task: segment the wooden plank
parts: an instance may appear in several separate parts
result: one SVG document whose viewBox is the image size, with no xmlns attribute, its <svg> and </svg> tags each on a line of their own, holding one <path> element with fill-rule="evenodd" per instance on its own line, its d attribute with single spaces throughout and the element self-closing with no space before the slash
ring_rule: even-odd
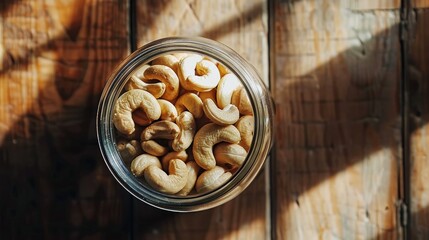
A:
<svg viewBox="0 0 429 240">
<path fill-rule="evenodd" d="M 296 1 L 278 1 L 274 2 L 273 39 L 273 60 L 272 85 L 276 103 L 278 130 L 275 146 L 276 151 L 274 165 L 276 198 L 273 212 L 277 212 L 275 231 L 277 239 L 397 239 L 400 234 L 396 213 L 399 190 L 398 179 L 401 156 L 400 113 L 398 105 L 401 67 L 398 24 L 400 20 L 399 11 L 399 1 L 344 1 L 339 2 L 306 0 Z"/>
<path fill-rule="evenodd" d="M 119 186 L 107 170 L 99 152 L 95 134 L 95 115 L 98 99 L 108 74 L 112 69 L 128 52 L 128 32 L 127 1 L 105 0 L 67 0 L 61 1 L 47 0 L 43 1 L 35 0 L 19 1 L 7 0 L 0 3 L 0 60 L 0 194 L 2 198 L 0 205 L 0 227 L 3 239 L 67 239 L 71 238 L 84 239 L 98 238 L 102 239 L 115 237 L 123 239 L 127 237 L 127 205 L 129 198 Z"/>
<path fill-rule="evenodd" d="M 414 8 L 428 8 L 429 6 L 429 1 L 427 0 L 411 0 L 411 6 Z"/>
<path fill-rule="evenodd" d="M 202 36 L 217 40 L 231 47 L 253 64 L 263 79 L 268 83 L 267 20 L 266 0 L 228 1 L 202 0 L 192 1 L 176 0 L 172 1 L 138 0 L 137 5 L 137 42 L 139 46 L 159 38 L 170 36 Z M 185 239 L 269 239 L 269 222 L 266 196 L 268 192 L 265 185 L 267 176 L 263 171 L 246 191 L 233 200 L 217 208 L 201 212 L 186 214 L 171 214 L 147 206 L 139 202 L 135 203 L 136 212 L 135 219 L 135 237 L 139 239 L 174 239 L 178 237 Z"/>
<path fill-rule="evenodd" d="M 427 31 L 429 22 L 429 8 L 420 8 L 423 4 L 417 4 L 417 2 L 422 3 L 425 1 L 415 1 L 415 9 L 411 12 L 409 24 L 409 45 L 408 62 L 406 67 L 410 92 L 408 93 L 410 97 L 409 105 L 410 133 L 410 172 L 408 173 L 410 177 L 410 184 L 409 188 L 410 196 L 410 204 L 409 208 L 411 213 L 409 225 L 410 233 L 410 239 L 427 239 L 429 236 L 429 190 L 427 183 L 429 167 L 427 159 L 428 152 L 427 141 L 429 134 L 429 128 L 427 124 L 429 120 L 429 114 L 427 97 L 429 92 L 429 85 L 427 80 L 429 76 L 429 32 Z"/>
</svg>

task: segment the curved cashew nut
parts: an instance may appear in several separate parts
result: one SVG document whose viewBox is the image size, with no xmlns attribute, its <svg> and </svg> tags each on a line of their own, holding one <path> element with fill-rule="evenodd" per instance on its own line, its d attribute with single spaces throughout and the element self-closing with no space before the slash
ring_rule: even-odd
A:
<svg viewBox="0 0 429 240">
<path fill-rule="evenodd" d="M 224 75 L 219 82 L 218 86 L 217 87 L 216 97 L 219 108 L 223 108 L 230 104 L 232 98 L 233 92 L 240 88 L 242 85 L 239 79 L 234 74 L 230 73 L 225 75 Z"/>
<path fill-rule="evenodd" d="M 152 61 L 152 65 L 162 65 L 172 68 L 176 73 L 179 60 L 177 57 L 171 54 L 166 54 L 168 55 L 163 55 L 157 58 Z"/>
<path fill-rule="evenodd" d="M 199 97 L 194 93 L 189 93 L 189 92 L 184 94 L 178 98 L 175 104 L 175 106 L 179 115 L 184 111 L 187 110 L 196 118 L 199 118 L 203 116 L 203 103 Z"/>
<path fill-rule="evenodd" d="M 130 160 L 134 159 L 134 158 L 142 153 L 142 150 L 140 144 L 137 140 L 125 141 L 127 140 L 119 140 L 117 144 L 117 148 L 124 162 L 128 164 Z"/>
<path fill-rule="evenodd" d="M 161 113 L 161 109 L 156 99 L 153 95 L 146 91 L 138 89 L 133 89 L 122 94 L 118 99 L 114 107 L 113 116 L 113 122 L 115 126 L 118 131 L 124 134 L 132 134 L 135 130 L 135 124 L 132 118 L 132 112 L 137 109 L 142 109 L 146 115 L 150 120 L 154 120 L 159 119 Z"/>
<path fill-rule="evenodd" d="M 176 52 L 171 54 L 176 57 L 179 61 L 184 58 L 190 56 L 190 54 L 185 52 Z"/>
<path fill-rule="evenodd" d="M 184 84 L 183 86 L 185 89 L 194 90 L 201 92 L 209 91 L 217 86 L 220 80 L 220 75 L 219 71 L 214 63 L 208 60 L 203 60 L 198 62 L 195 69 L 196 75 L 192 75 L 188 76 L 186 80 L 183 82 Z"/>
<path fill-rule="evenodd" d="M 180 129 L 180 132 L 174 140 L 173 139 L 172 146 L 173 150 L 178 152 L 181 151 L 185 150 L 192 144 L 196 129 L 196 124 L 195 120 L 193 116 L 190 112 L 186 111 L 184 111 L 177 117 L 176 122 Z"/>
<path fill-rule="evenodd" d="M 250 101 L 247 94 L 246 90 L 243 87 L 233 92 L 235 93 L 232 94 L 232 101 L 231 99 L 232 104 L 233 104 L 239 108 L 240 114 L 245 115 L 253 115 L 253 109 Z"/>
<path fill-rule="evenodd" d="M 224 109 L 219 109 L 216 105 L 214 101 L 211 99 L 206 99 L 203 104 L 203 109 L 206 116 L 213 122 L 219 125 L 225 126 L 227 125 L 234 124 L 238 120 L 240 116 L 238 108 L 234 105 L 230 104 L 223 108 Z"/>
<path fill-rule="evenodd" d="M 188 169 L 185 163 L 181 160 L 177 159 L 172 159 L 169 164 L 169 175 L 165 172 L 158 166 L 149 166 L 144 172 L 144 176 L 147 183 L 155 189 L 161 192 L 169 194 L 174 194 L 178 192 L 186 185 L 187 181 Z"/>
<path fill-rule="evenodd" d="M 237 143 L 240 141 L 240 134 L 237 128 L 232 125 L 224 126 L 220 126 L 214 123 L 210 123 L 203 126 L 196 134 L 194 140 L 193 149 L 193 154 L 194 158 L 198 165 L 204 169 L 208 170 L 214 168 L 216 164 L 215 158 L 213 154 L 213 146 L 218 143 L 222 142 Z"/>
<path fill-rule="evenodd" d="M 175 121 L 178 115 L 177 111 L 174 105 L 170 102 L 166 100 L 162 99 L 159 99 L 157 100 L 161 108 L 161 114 L 160 119 L 162 120 Z"/>
<path fill-rule="evenodd" d="M 131 76 L 127 83 L 126 82 L 125 89 L 128 91 L 134 89 L 139 89 L 147 91 L 152 94 L 155 98 L 158 98 L 162 96 L 165 92 L 166 88 L 165 84 L 161 82 L 153 83 L 147 83 L 143 81 L 139 78 L 135 76 Z"/>
<path fill-rule="evenodd" d="M 215 166 L 215 167 L 202 173 L 198 178 L 195 187 L 197 192 L 200 193 L 204 193 L 215 189 L 219 187 L 230 179 L 232 175 L 233 174 L 229 172 L 225 172 L 225 169 L 219 166 Z"/>
<path fill-rule="evenodd" d="M 179 134 L 180 130 L 180 128 L 174 123 L 170 121 L 162 120 L 154 123 L 153 123 L 144 129 L 141 135 L 141 141 L 145 141 L 153 139 L 174 139 Z"/>
<path fill-rule="evenodd" d="M 247 155 L 247 151 L 241 146 L 237 144 L 221 143 L 220 143 L 215 146 L 213 151 L 217 164 L 225 166 L 230 166 L 234 168 L 241 166 L 245 160 Z"/>
<path fill-rule="evenodd" d="M 240 118 L 235 125 L 238 130 L 240 133 L 241 139 L 239 143 L 246 151 L 248 151 L 252 142 L 254 131 L 254 117 L 250 115 L 247 115 Z"/>
<path fill-rule="evenodd" d="M 132 173 L 137 177 L 141 177 L 146 169 L 148 167 L 152 165 L 153 165 L 160 168 L 161 166 L 161 164 L 158 158 L 149 154 L 142 154 L 133 159 L 133 160 L 130 168 Z"/>
<path fill-rule="evenodd" d="M 177 98 L 179 91 L 179 80 L 175 72 L 169 67 L 162 65 L 152 65 L 144 71 L 144 75 L 145 79 L 155 79 L 160 81 L 166 85 L 166 89 L 164 94 L 160 97 L 162 98 L 171 101 L 175 100 Z"/>
<path fill-rule="evenodd" d="M 208 60 L 203 59 L 203 57 L 199 55 L 191 55 L 186 57 L 179 61 L 178 68 L 178 73 L 180 82 L 183 88 L 190 90 L 195 90 L 201 92 L 208 91 L 216 87 L 220 79 L 220 75 L 219 71 L 214 63 Z"/>
<path fill-rule="evenodd" d="M 139 67 L 133 74 L 135 76 L 140 79 L 143 79 L 144 77 L 144 71 L 149 67 L 151 66 L 147 64 L 144 64 L 140 66 Z"/>
<path fill-rule="evenodd" d="M 186 163 L 186 164 L 188 171 L 187 182 L 185 186 L 177 193 L 177 195 L 182 196 L 186 196 L 191 192 L 195 185 L 198 177 L 198 173 L 200 169 L 200 168 L 196 162 L 194 161 L 190 161 Z"/>
<path fill-rule="evenodd" d="M 154 156 L 161 156 L 165 155 L 168 151 L 168 148 L 163 146 L 155 141 L 153 140 L 148 140 L 146 141 L 142 141 L 141 144 L 142 149 L 147 153 L 148 153 Z"/>
<path fill-rule="evenodd" d="M 174 151 L 168 153 L 163 157 L 161 163 L 162 161 L 162 166 L 163 170 L 168 171 L 168 168 L 170 160 L 175 159 L 179 159 L 185 162 L 188 160 L 188 155 L 186 151 L 182 151 L 178 152 Z"/>
</svg>

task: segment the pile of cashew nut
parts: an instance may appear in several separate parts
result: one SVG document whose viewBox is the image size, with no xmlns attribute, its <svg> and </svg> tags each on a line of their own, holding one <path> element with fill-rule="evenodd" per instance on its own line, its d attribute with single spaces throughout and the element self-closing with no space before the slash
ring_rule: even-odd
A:
<svg viewBox="0 0 429 240">
<path fill-rule="evenodd" d="M 229 180 L 245 161 L 253 138 L 254 121 L 253 110 L 246 91 L 238 77 L 220 63 L 202 55 L 192 53 L 174 53 L 161 56 L 139 67 L 128 80 L 122 93 L 115 103 L 112 120 L 117 132 L 116 146 L 123 160 L 133 174 L 159 192 L 184 196 L 195 193 L 204 193 L 217 188 Z"/>
</svg>

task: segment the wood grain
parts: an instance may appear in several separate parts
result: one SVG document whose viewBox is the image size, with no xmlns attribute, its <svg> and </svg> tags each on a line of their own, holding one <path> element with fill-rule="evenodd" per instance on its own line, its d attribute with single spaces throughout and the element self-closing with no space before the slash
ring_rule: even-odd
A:
<svg viewBox="0 0 429 240">
<path fill-rule="evenodd" d="M 275 230 L 277 239 L 398 239 L 400 232 L 395 209 L 399 191 L 398 178 L 401 148 L 399 98 L 401 69 L 398 25 L 399 21 L 399 1 L 343 1 L 339 2 L 306 0 L 296 1 L 278 1 L 274 2 L 273 47 L 273 87 L 279 127 L 276 140 L 274 170 L 276 201 L 273 212 L 277 212 Z"/>
<path fill-rule="evenodd" d="M 171 36 L 202 36 L 222 42 L 232 48 L 254 65 L 261 77 L 268 83 L 268 71 L 267 16 L 266 1 L 262 0 L 240 1 L 229 1 L 201 0 L 193 1 L 175 0 L 171 1 L 139 0 L 137 4 L 137 42 L 139 47 L 149 42 L 159 38 Z M 146 206 L 140 202 L 135 203 L 136 212 L 135 221 L 135 237 L 139 239 L 174 239 L 178 236 L 184 239 L 269 239 L 270 230 L 267 203 L 266 175 L 263 171 L 247 190 L 235 199 L 217 208 L 201 212 L 188 214 L 169 214 Z"/>
<path fill-rule="evenodd" d="M 0 3 L 1 16 L 0 21 L 0 139 L 0 194 L 2 198 L 0 205 L 0 227 L 3 239 L 82 239 L 114 237 L 123 238 L 128 236 L 126 222 L 128 218 L 127 205 L 129 198 L 114 180 L 106 168 L 99 152 L 95 134 L 95 113 L 99 97 L 107 76 L 111 70 L 128 52 L 127 3 L 123 1 L 85 0 L 41 1 L 37 0 L 19 1 L 7 0 Z"/>
<path fill-rule="evenodd" d="M 429 23 L 429 8 L 421 8 L 423 1 L 417 1 L 421 4 L 412 5 L 416 8 L 412 12 L 409 23 L 410 29 L 408 37 L 409 41 L 409 60 L 406 67 L 408 75 L 409 93 L 410 99 L 409 103 L 410 125 L 410 184 L 409 188 L 410 194 L 410 211 L 411 215 L 409 224 L 410 228 L 410 239 L 427 239 L 429 236 L 429 188 L 427 184 L 429 168 L 427 157 L 429 153 L 428 150 L 428 143 L 429 129 L 428 125 L 429 119 L 429 97 L 429 85 L 427 80 L 429 76 L 429 32 L 426 30 Z"/>
</svg>

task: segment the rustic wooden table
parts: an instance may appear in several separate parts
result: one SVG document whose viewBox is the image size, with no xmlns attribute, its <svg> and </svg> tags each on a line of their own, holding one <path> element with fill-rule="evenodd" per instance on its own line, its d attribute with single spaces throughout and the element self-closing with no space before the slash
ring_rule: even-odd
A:
<svg viewBox="0 0 429 240">
<path fill-rule="evenodd" d="M 3 239 L 282 239 L 429 239 L 429 165 L 428 160 L 429 114 L 429 0 L 220 0 L 1 0 L 0 5 L 0 232 Z M 121 188 L 108 171 L 100 155 L 95 134 L 95 111 L 106 77 L 116 64 L 138 47 L 158 38 L 177 35 L 209 37 L 229 45 L 254 65 L 271 90 L 277 109 L 276 141 L 270 159 L 261 173 L 247 190 L 237 198 L 217 208 L 197 213 L 179 214 L 161 211 L 138 201 Z"/>
</svg>

